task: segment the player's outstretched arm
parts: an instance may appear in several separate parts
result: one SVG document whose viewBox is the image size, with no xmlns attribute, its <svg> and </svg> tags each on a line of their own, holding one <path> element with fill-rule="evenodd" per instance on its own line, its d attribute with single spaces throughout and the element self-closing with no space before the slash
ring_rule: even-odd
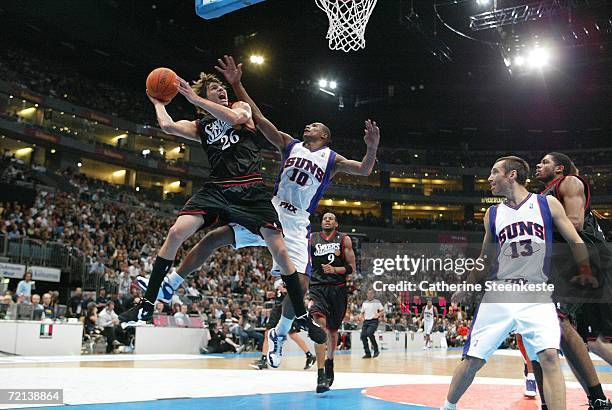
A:
<svg viewBox="0 0 612 410">
<path fill-rule="evenodd" d="M 158 121 L 160 127 L 165 133 L 200 142 L 197 132 L 197 127 L 195 121 L 180 120 L 175 122 L 166 111 L 165 106 L 169 103 L 160 101 L 152 97 L 147 93 L 148 97 L 153 104 L 155 108 Z"/>
<path fill-rule="evenodd" d="M 241 82 L 242 72 L 242 64 L 236 64 L 232 56 L 226 56 L 222 59 L 217 59 L 219 65 L 214 68 L 221 73 L 232 87 L 235 94 L 238 99 L 245 102 L 251 107 L 253 119 L 257 127 L 264 135 L 267 140 L 276 147 L 279 151 L 283 152 L 286 146 L 294 140 L 291 136 L 283 132 L 279 131 L 275 125 L 265 117 L 259 108 L 249 95 Z"/>
<path fill-rule="evenodd" d="M 198 96 L 188 83 L 188 82 L 181 78 L 177 77 L 179 84 L 179 91 L 190 103 L 203 109 L 218 119 L 223 121 L 231 125 L 240 125 L 245 124 L 251 120 L 251 108 L 245 103 L 236 103 L 230 108 Z"/>
<path fill-rule="evenodd" d="M 376 123 L 368 119 L 365 123 L 364 138 L 367 148 L 366 153 L 361 162 L 347 159 L 341 155 L 337 155 L 335 162 L 332 176 L 339 172 L 343 172 L 349 174 L 366 176 L 370 175 L 374 167 L 376 160 L 376 155 L 380 139 L 380 131 Z"/>
<path fill-rule="evenodd" d="M 590 264 L 590 260 L 588 250 L 582 239 L 578 234 L 574 226 L 566 214 L 562 204 L 554 196 L 546 196 L 553 221 L 558 230 L 569 245 L 579 270 L 578 275 L 572 278 L 571 282 L 585 286 L 589 284 L 594 288 L 598 286 L 598 279 L 593 275 Z"/>
</svg>

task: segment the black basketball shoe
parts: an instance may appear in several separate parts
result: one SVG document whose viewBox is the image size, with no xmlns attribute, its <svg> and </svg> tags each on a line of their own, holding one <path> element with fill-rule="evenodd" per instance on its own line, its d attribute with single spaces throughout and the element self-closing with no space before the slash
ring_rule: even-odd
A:
<svg viewBox="0 0 612 410">
<path fill-rule="evenodd" d="M 609 400 L 605 401 L 601 399 L 597 399 L 592 401 L 589 403 L 589 410 L 611 410 L 612 408 L 612 402 Z"/>
<path fill-rule="evenodd" d="M 317 382 L 316 393 L 322 393 L 326 392 L 330 390 L 328 380 L 325 374 L 325 373 L 324 369 L 319 369 L 318 372 Z"/>
<path fill-rule="evenodd" d="M 139 304 L 126 311 L 118 316 L 120 321 L 122 323 L 122 327 L 132 326 L 136 324 L 137 321 L 151 322 L 153 316 L 154 304 L 148 300 L 144 298 L 142 298 Z"/>
<path fill-rule="evenodd" d="M 334 379 L 334 364 L 333 359 L 326 359 L 324 364 L 325 370 L 325 374 L 328 381 L 328 386 L 329 384 L 330 388 L 333 383 Z"/>
</svg>

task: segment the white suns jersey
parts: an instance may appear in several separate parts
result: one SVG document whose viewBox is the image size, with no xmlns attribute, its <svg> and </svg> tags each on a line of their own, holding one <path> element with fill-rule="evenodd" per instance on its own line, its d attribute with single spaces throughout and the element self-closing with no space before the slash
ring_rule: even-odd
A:
<svg viewBox="0 0 612 410">
<path fill-rule="evenodd" d="M 545 196 L 533 194 L 529 194 L 523 202 L 514 207 L 504 204 L 500 204 L 490 207 L 489 218 L 491 232 L 497 245 L 497 261 L 493 267 L 491 279 L 504 281 L 513 279 L 539 283 L 546 282 L 548 278 L 552 246 L 553 222 L 550 210 Z"/>
<path fill-rule="evenodd" d="M 434 320 L 434 308 L 432 304 L 431 309 L 428 309 L 426 305 L 424 308 L 423 313 L 424 322 L 425 321 L 429 322 Z"/>
<path fill-rule="evenodd" d="M 274 194 L 281 201 L 280 206 L 289 208 L 294 207 L 310 213 L 314 212 L 323 194 L 331 183 L 331 174 L 336 155 L 336 153 L 327 146 L 313 152 L 304 146 L 303 142 L 295 140 L 287 146 L 283 155 L 283 161 L 280 172 L 275 185 Z"/>
</svg>

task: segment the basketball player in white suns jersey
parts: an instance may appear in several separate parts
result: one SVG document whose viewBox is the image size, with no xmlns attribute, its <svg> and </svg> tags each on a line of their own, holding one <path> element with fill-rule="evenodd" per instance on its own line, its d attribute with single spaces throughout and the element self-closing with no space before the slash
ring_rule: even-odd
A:
<svg viewBox="0 0 612 410">
<path fill-rule="evenodd" d="M 433 328 L 435 320 L 438 316 L 438 312 L 436 307 L 434 307 L 431 299 L 428 299 L 426 305 L 423 309 L 422 313 L 423 327 L 425 343 L 424 349 L 432 348 L 433 344 L 432 335 Z"/>
<path fill-rule="evenodd" d="M 591 273 L 586 246 L 567 217 L 560 202 L 552 196 L 543 196 L 529 193 L 525 187 L 526 178 L 530 174 L 528 164 L 519 157 L 509 156 L 498 159 L 493 166 L 489 177 L 492 193 L 506 198 L 505 202 L 490 207 L 484 216 L 485 236 L 480 257 L 493 263 L 489 285 L 546 284 L 550 261 L 553 224 L 571 246 L 574 257 L 580 267 L 579 272 L 571 281 L 584 285 L 597 286 L 597 280 Z M 473 320 L 471 330 L 464 349 L 462 361 L 455 370 L 443 410 L 454 410 L 458 401 L 471 384 L 476 373 L 512 330 L 521 334 L 530 359 L 539 361 L 543 370 L 545 395 L 549 410 L 565 410 L 565 384 L 559 362 L 560 329 L 551 292 L 529 292 L 525 291 L 503 292 L 487 290 Z M 480 280 L 474 270 L 467 281 L 472 283 Z"/>
</svg>

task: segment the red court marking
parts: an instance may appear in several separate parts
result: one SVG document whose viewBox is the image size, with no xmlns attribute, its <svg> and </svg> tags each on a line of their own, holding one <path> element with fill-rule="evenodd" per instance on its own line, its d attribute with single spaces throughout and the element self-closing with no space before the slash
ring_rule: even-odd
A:
<svg viewBox="0 0 612 410">
<path fill-rule="evenodd" d="M 523 396 L 524 386 L 473 384 L 459 402 L 458 407 L 463 410 L 474 409 L 519 410 L 535 410 L 540 409 L 540 398 L 532 399 Z M 364 389 L 363 394 L 370 397 L 387 401 L 408 404 L 429 406 L 438 408 L 444 403 L 449 385 L 445 384 L 410 384 L 408 385 L 400 385 L 373 387 Z M 581 389 L 567 389 L 567 409 L 587 409 L 586 396 Z M 610 397 L 611 392 L 605 392 Z"/>
</svg>

